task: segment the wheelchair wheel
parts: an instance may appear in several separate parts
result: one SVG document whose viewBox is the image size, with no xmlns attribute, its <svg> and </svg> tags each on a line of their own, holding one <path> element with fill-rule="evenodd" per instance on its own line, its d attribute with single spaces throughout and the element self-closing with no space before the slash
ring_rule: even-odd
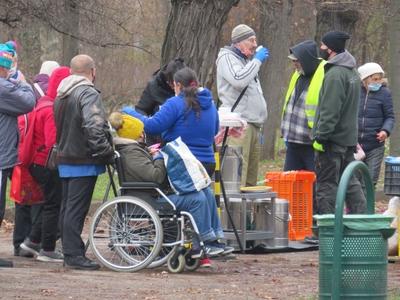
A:
<svg viewBox="0 0 400 300">
<path fill-rule="evenodd" d="M 168 269 L 171 273 L 179 273 L 183 272 L 184 269 L 186 264 L 185 259 L 185 255 L 183 254 L 178 254 L 177 256 L 175 255 L 171 255 L 169 258 L 167 263 Z"/>
<path fill-rule="evenodd" d="M 163 228 L 163 243 L 170 243 L 175 242 L 180 240 L 180 229 L 177 220 L 171 220 L 167 217 L 161 217 L 161 221 Z M 147 268 L 156 268 L 166 264 L 169 258 L 174 252 L 179 245 L 169 246 L 165 246 L 163 245 L 158 255 L 154 260 Z"/>
<path fill-rule="evenodd" d="M 100 262 L 105 266 L 113 270 L 131 272 L 140 270 L 150 264 L 158 254 L 162 246 L 163 234 L 161 222 L 156 212 L 150 205 L 136 197 L 122 196 L 105 203 L 98 208 L 91 223 L 89 235 L 89 240 L 95 255 Z"/>
<path fill-rule="evenodd" d="M 189 252 L 186 256 L 185 254 L 185 270 L 190 271 L 195 271 L 198 267 L 199 269 L 200 263 L 200 258 L 193 259 L 190 255 Z"/>
</svg>

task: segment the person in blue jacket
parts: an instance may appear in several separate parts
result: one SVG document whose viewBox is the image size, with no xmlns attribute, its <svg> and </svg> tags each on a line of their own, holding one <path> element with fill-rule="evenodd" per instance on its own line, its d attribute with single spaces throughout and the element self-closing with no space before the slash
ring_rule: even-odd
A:
<svg viewBox="0 0 400 300">
<path fill-rule="evenodd" d="M 358 142 L 366 156 L 364 160 L 368 167 L 374 186 L 378 180 L 385 149 L 384 145 L 392 130 L 395 122 L 391 92 L 387 87 L 384 78 L 384 72 L 382 68 L 378 63 L 370 62 L 359 67 L 358 70 L 362 82 L 359 106 L 358 123 Z"/>
<path fill-rule="evenodd" d="M 176 96 L 170 98 L 161 106 L 159 111 L 150 117 L 144 116 L 131 107 L 126 107 L 121 111 L 141 120 L 144 124 L 145 133 L 155 135 L 160 133 L 164 144 L 165 143 L 172 141 L 180 136 L 182 140 L 188 147 L 197 159 L 203 164 L 210 176 L 214 173 L 215 167 L 215 162 L 213 146 L 214 138 L 218 132 L 219 126 L 219 120 L 217 110 L 213 101 L 211 92 L 208 89 L 200 87 L 195 72 L 191 69 L 186 67 L 174 73 L 174 87 Z"/>
<path fill-rule="evenodd" d="M 5 44 L 0 44 L 0 137 L 1 135 L 0 144 L 0 227 L 4 217 L 6 204 L 6 197 L 7 179 L 11 176 L 13 168 L 17 163 L 19 136 L 17 117 L 30 111 L 34 108 L 35 102 L 35 96 L 33 91 L 29 84 L 18 79 L 10 79 L 10 72 L 13 62 L 14 50 Z M 0 259 L 0 267 L 12 267 L 12 262 Z"/>
</svg>

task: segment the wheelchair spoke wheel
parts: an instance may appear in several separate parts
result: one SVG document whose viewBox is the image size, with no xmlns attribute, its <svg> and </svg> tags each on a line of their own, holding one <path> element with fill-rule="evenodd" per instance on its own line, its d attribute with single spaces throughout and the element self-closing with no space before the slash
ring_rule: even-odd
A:
<svg viewBox="0 0 400 300">
<path fill-rule="evenodd" d="M 162 245 L 163 235 L 161 222 L 156 212 L 150 205 L 136 197 L 122 196 L 115 199 L 100 206 L 96 212 L 91 223 L 89 237 L 90 243 L 96 257 L 105 266 L 116 271 L 125 271 L 130 272 L 137 271 L 149 265 L 158 255 Z"/>
<path fill-rule="evenodd" d="M 166 264 L 169 258 L 174 252 L 178 246 L 178 245 L 169 246 L 165 246 L 165 244 L 169 244 L 180 240 L 180 229 L 177 220 L 171 220 L 167 217 L 161 217 L 161 221 L 163 229 L 163 246 L 162 246 L 158 256 L 155 259 L 147 268 L 156 268 Z"/>
</svg>

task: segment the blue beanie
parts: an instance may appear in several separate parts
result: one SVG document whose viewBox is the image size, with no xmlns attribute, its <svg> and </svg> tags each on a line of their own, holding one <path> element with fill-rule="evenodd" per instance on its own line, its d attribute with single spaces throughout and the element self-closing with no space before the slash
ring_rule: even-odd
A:
<svg viewBox="0 0 400 300">
<path fill-rule="evenodd" d="M 13 57 L 11 53 L 7 51 L 4 51 L 0 50 L 0 67 L 10 70 L 13 63 Z"/>
</svg>

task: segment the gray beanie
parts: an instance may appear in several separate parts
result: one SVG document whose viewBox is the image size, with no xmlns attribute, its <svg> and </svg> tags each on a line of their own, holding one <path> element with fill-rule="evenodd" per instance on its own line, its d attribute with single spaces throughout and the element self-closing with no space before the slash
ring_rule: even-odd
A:
<svg viewBox="0 0 400 300">
<path fill-rule="evenodd" d="M 237 43 L 242 41 L 252 36 L 255 36 L 255 34 L 254 30 L 250 27 L 244 24 L 239 24 L 241 25 L 237 25 L 232 31 L 231 38 L 232 43 Z"/>
</svg>

